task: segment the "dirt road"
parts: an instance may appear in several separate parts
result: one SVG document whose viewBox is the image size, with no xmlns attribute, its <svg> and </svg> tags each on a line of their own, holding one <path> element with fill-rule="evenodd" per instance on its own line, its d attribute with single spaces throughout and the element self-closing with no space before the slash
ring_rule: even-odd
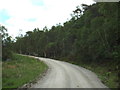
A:
<svg viewBox="0 0 120 90">
<path fill-rule="evenodd" d="M 45 62 L 49 67 L 49 69 L 45 76 L 36 83 L 37 84 L 32 85 L 32 88 L 107 88 L 106 86 L 101 83 L 101 82 L 94 73 L 88 70 L 81 67 L 79 67 L 75 65 L 64 62 L 51 59 L 45 58 L 38 58 L 41 60 Z"/>
</svg>

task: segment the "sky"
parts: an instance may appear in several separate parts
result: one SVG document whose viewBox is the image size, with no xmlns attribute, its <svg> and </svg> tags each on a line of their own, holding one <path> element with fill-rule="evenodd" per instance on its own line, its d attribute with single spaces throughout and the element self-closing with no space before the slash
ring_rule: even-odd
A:
<svg viewBox="0 0 120 90">
<path fill-rule="evenodd" d="M 25 32 L 30 31 L 31 31 L 35 28 L 38 28 L 42 30 L 46 25 L 49 29 L 52 27 L 52 26 L 60 23 L 63 24 L 65 21 L 70 20 L 71 16 L 69 15 L 73 12 L 72 11 L 76 9 L 76 5 L 77 6 L 84 3 L 85 4 L 90 5 L 94 3 L 96 3 L 92 0 L 0 0 L 0 25 L 4 25 L 8 30 L 9 35 L 13 37 L 15 37 L 21 34 L 25 34 Z"/>
</svg>

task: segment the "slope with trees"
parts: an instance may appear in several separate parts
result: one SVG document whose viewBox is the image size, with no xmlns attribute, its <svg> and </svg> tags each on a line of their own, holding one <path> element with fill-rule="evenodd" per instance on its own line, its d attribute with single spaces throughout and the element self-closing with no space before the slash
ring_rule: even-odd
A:
<svg viewBox="0 0 120 90">
<path fill-rule="evenodd" d="M 118 3 L 97 3 L 89 6 L 85 4 L 81 4 L 82 8 L 81 10 L 78 6 L 74 12 L 73 10 L 72 19 L 70 20 L 65 22 L 63 26 L 59 24 L 55 26 L 51 26 L 53 27 L 49 30 L 48 31 L 47 27 L 42 30 L 37 29 L 39 28 L 32 30 L 34 31 L 28 31 L 24 37 L 19 37 L 17 38 L 17 42 L 15 43 L 16 51 L 19 53 L 35 55 L 41 56 L 54 58 L 69 57 L 73 57 L 79 60 L 81 60 L 89 62 L 96 61 L 96 62 L 104 60 L 110 60 L 118 57 L 118 49 L 120 48 L 118 42 L 118 41 L 120 38 L 118 34 Z"/>
<path fill-rule="evenodd" d="M 63 25 L 59 24 L 58 24 L 50 29 L 46 29 L 48 28 L 46 26 L 43 30 L 39 30 L 39 28 L 35 28 L 33 31 L 29 31 L 25 33 L 27 34 L 21 37 L 17 37 L 17 41 L 13 44 L 14 48 L 13 51 L 17 53 L 19 53 L 31 55 L 53 58 L 65 61 L 73 62 L 79 64 L 83 63 L 90 64 L 103 65 L 101 66 L 109 65 L 107 66 L 112 65 L 113 68 L 109 67 L 108 72 L 116 71 L 118 73 L 119 71 L 118 66 L 119 68 L 120 50 L 120 42 L 119 44 L 120 38 L 120 31 L 118 30 L 119 22 L 118 17 L 119 19 L 119 13 L 118 15 L 119 9 L 119 3 L 115 3 L 110 2 L 112 3 L 97 3 L 92 5 L 88 5 L 84 4 L 81 5 L 82 9 L 78 6 L 73 12 L 71 15 L 73 17 L 68 21 L 66 21 Z"/>
</svg>

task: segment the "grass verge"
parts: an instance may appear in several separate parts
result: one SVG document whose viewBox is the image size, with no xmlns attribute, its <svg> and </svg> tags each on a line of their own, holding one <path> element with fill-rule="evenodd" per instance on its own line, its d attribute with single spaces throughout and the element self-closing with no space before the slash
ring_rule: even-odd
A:
<svg viewBox="0 0 120 90">
<path fill-rule="evenodd" d="M 107 63 L 106 65 L 104 64 L 100 65 L 99 63 L 99 65 L 94 63 L 90 64 L 83 64 L 79 65 L 81 66 L 94 72 L 95 72 L 98 77 L 101 81 L 103 83 L 108 87 L 111 88 L 117 88 L 119 87 L 118 83 L 119 84 L 118 74 L 118 70 L 116 68 L 112 68 L 112 64 L 110 67 Z"/>
<path fill-rule="evenodd" d="M 20 55 L 16 54 L 15 55 L 14 53 L 13 58 L 11 61 L 7 61 L 2 63 L 2 88 L 16 88 L 20 87 L 25 84 L 34 80 L 34 79 L 38 77 L 44 73 L 47 69 L 48 68 L 46 64 L 43 63 L 43 62 L 30 57 Z"/>
<path fill-rule="evenodd" d="M 77 65 L 85 68 L 92 71 L 92 72 L 96 73 L 96 74 L 103 84 L 105 84 L 107 87 L 112 88 L 120 88 L 120 83 L 118 73 L 120 73 L 120 71 L 118 67 L 120 67 L 117 65 L 119 65 L 118 61 L 114 62 L 115 61 L 110 61 L 102 63 L 94 63 L 96 62 L 90 63 L 85 63 L 78 61 L 69 60 L 66 58 L 61 58 L 60 60 L 64 61 Z"/>
</svg>

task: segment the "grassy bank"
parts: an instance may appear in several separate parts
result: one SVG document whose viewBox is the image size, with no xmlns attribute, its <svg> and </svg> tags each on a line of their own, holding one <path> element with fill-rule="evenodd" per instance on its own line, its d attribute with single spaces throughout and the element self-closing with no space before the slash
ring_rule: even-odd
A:
<svg viewBox="0 0 120 90">
<path fill-rule="evenodd" d="M 83 64 L 79 65 L 81 66 L 92 71 L 96 73 L 98 77 L 102 82 L 103 83 L 108 87 L 111 88 L 118 88 L 119 86 L 118 85 L 119 81 L 118 76 L 118 72 L 117 67 L 113 67 L 113 66 L 109 64 L 111 63 L 105 64 L 97 64 L 94 63 L 90 64 Z"/>
<path fill-rule="evenodd" d="M 20 87 L 26 83 L 33 81 L 33 80 L 41 75 L 42 75 L 42 73 L 46 71 L 48 67 L 46 67 L 48 66 L 41 61 L 37 60 L 36 59 L 25 56 L 21 56 L 21 55 L 14 54 L 13 57 L 14 58 L 10 61 L 3 62 L 2 67 L 2 77 L 3 75 L 2 80 L 3 78 L 2 83 L 2 87 L 5 88 L 16 88 Z"/>
<path fill-rule="evenodd" d="M 96 62 L 91 63 L 87 63 L 83 62 L 85 63 L 78 61 L 68 60 L 67 58 L 63 58 L 60 60 L 64 61 L 74 64 L 76 64 L 77 65 L 85 68 L 92 71 L 92 72 L 96 73 L 96 74 L 98 77 L 102 82 L 103 83 L 108 87 L 111 88 L 120 88 L 119 81 L 120 83 L 118 75 L 119 72 L 118 63 L 119 65 L 118 61 L 114 62 L 115 61 L 110 61 L 110 60 L 106 62 L 102 63 L 96 63 L 98 62 L 94 63 Z"/>
</svg>

